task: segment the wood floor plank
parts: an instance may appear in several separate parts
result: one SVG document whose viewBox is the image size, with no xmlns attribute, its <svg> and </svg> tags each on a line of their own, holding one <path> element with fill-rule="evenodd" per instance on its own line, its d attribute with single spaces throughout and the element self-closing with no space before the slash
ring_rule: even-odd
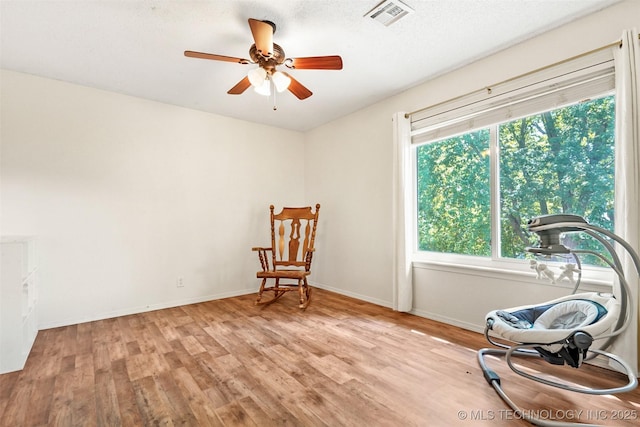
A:
<svg viewBox="0 0 640 427">
<path fill-rule="evenodd" d="M 48 415 L 47 425 L 58 426 L 66 426 L 73 425 L 73 413 L 72 409 L 73 395 L 73 386 L 74 378 L 71 370 L 56 377 L 50 411 Z"/>
<path fill-rule="evenodd" d="M 299 397 L 304 395 L 306 388 L 292 377 L 276 364 L 265 357 L 260 357 L 255 359 L 255 363 L 247 367 L 249 373 L 280 401 L 282 405 L 305 425 L 332 425 L 326 423 L 320 416 L 307 405 Z"/>
<path fill-rule="evenodd" d="M 77 426 L 81 426 L 79 425 L 90 427 L 97 426 L 98 422 L 96 402 L 95 383 L 90 386 L 84 386 L 74 389 L 74 393 L 73 400 L 71 404 L 72 418 L 72 425 Z"/>
<path fill-rule="evenodd" d="M 276 395 L 272 393 L 270 389 L 266 387 L 254 377 L 245 370 L 241 370 L 236 373 L 236 379 L 251 386 L 251 393 L 249 397 L 251 404 L 255 406 L 255 410 L 266 415 L 266 418 L 253 418 L 260 419 L 260 425 L 269 426 L 281 426 L 292 427 L 306 425 L 292 413 L 286 409 Z M 240 401 L 247 403 L 247 398 L 241 398 Z"/>
<path fill-rule="evenodd" d="M 107 342 L 98 342 L 94 343 L 93 350 L 93 365 L 95 373 L 109 371 L 111 367 L 110 347 Z"/>
<path fill-rule="evenodd" d="M 172 374 L 178 387 L 181 389 L 183 395 L 187 398 L 188 404 L 192 411 L 193 416 L 197 421 L 197 425 L 208 426 L 221 426 L 225 425 L 220 420 L 217 415 L 210 399 L 206 392 L 202 390 L 186 368 L 182 367 L 173 371 Z"/>
<path fill-rule="evenodd" d="M 92 327 L 92 323 L 77 324 L 76 337 L 76 355 L 83 354 L 87 354 L 92 352 L 92 342 L 91 338 L 92 333 L 91 331 Z"/>
<path fill-rule="evenodd" d="M 210 387 L 206 388 L 211 391 L 212 385 L 216 391 L 216 395 L 220 396 L 224 405 L 248 395 L 250 388 L 241 382 L 236 381 L 233 368 L 227 369 L 225 362 L 229 359 L 227 358 L 220 360 L 208 354 L 201 354 L 197 359 L 200 365 L 210 380 Z M 243 366 L 244 370 L 247 368 Z"/>
<path fill-rule="evenodd" d="M 21 374 L 18 370 L 14 372 L 8 373 L 0 376 L 0 419 L 3 419 L 5 410 L 8 404 L 9 400 L 12 396 L 12 393 Z"/>
<path fill-rule="evenodd" d="M 165 359 L 163 355 L 154 351 L 147 353 L 141 353 L 126 359 L 127 369 L 129 376 L 132 381 L 138 379 L 159 374 L 170 370 L 169 364 Z"/>
<path fill-rule="evenodd" d="M 186 351 L 192 356 L 202 353 L 206 352 L 206 350 L 199 342 L 194 336 L 191 335 L 184 337 L 181 340 L 181 341 Z"/>
<path fill-rule="evenodd" d="M 93 387 L 95 383 L 95 371 L 93 354 L 89 353 L 89 354 L 78 354 L 75 361 L 74 379 L 74 389 L 87 388 Z"/>
<path fill-rule="evenodd" d="M 211 323 L 195 322 L 187 324 L 183 325 L 188 335 L 194 339 L 194 345 L 202 348 L 199 352 L 205 351 L 215 357 L 221 356 L 229 353 L 219 342 L 202 329 Z"/>
<path fill-rule="evenodd" d="M 133 386 L 135 393 L 136 402 L 141 414 L 144 425 L 161 426 L 175 426 L 168 409 L 165 405 L 154 378 L 149 376 L 133 380 Z"/>
<path fill-rule="evenodd" d="M 204 390 L 211 386 L 215 382 L 198 360 L 192 357 L 182 345 L 181 340 L 175 340 L 171 342 L 174 351 L 166 355 L 171 355 L 172 359 L 175 359 L 174 363 L 179 362 L 181 367 L 186 369 L 197 384 L 200 389 Z"/>
<path fill-rule="evenodd" d="M 31 396 L 34 390 L 35 380 L 26 378 L 26 376 L 20 375 L 21 377 L 12 388 L 11 393 L 6 405 L 2 420 L 7 425 L 13 425 L 17 426 L 26 425 L 26 418 L 29 407 L 28 401 L 29 403 L 31 400 Z"/>
<path fill-rule="evenodd" d="M 95 396 L 96 402 L 96 419 L 97 425 L 104 426 L 122 426 L 121 413 L 118 402 L 116 385 L 110 369 L 96 372 Z"/>
<path fill-rule="evenodd" d="M 272 305 L 255 307 L 253 294 L 40 331 L 23 371 L 0 375 L 0 425 L 23 427 L 40 426 L 234 426 L 368 426 L 524 426 L 529 424 L 511 412 L 484 379 L 476 358 L 478 348 L 489 346 L 482 335 L 319 289 L 307 310 L 298 309 L 296 295 L 287 295 Z M 553 388 L 523 378 L 512 372 L 503 360 L 490 356 L 486 362 L 499 374 L 510 397 L 528 411 L 551 409 L 572 419 L 555 420 L 588 422 L 608 426 L 636 426 L 640 417 L 640 390 L 615 396 L 589 396 Z M 617 373 L 587 364 L 578 369 L 552 366 L 538 358 L 515 362 L 525 371 L 570 382 L 608 388 L 625 380 Z M 626 415 L 626 419 L 613 419 L 616 414 Z"/>
<path fill-rule="evenodd" d="M 306 387 L 312 387 L 317 382 L 319 378 L 325 375 L 315 367 L 309 363 L 310 356 L 302 357 L 297 353 L 281 345 L 276 345 L 264 350 L 264 355 L 270 359 L 275 363 L 279 364 L 288 374 Z"/>
<path fill-rule="evenodd" d="M 216 412 L 225 426 L 230 426 L 241 427 L 245 426 L 250 427 L 255 427 L 259 426 L 247 413 L 243 407 L 239 402 L 235 401 L 216 409 Z"/>
<path fill-rule="evenodd" d="M 111 363 L 113 381 L 115 385 L 117 401 L 120 412 L 120 417 L 123 426 L 138 426 L 143 425 L 141 414 L 136 402 L 136 395 L 126 367 L 126 362 L 123 358 L 115 361 Z"/>
<path fill-rule="evenodd" d="M 172 373 L 168 371 L 159 374 L 154 377 L 166 407 L 168 408 L 171 415 L 172 420 L 175 425 L 197 425 L 197 420 L 189 404 L 190 396 L 183 394 Z"/>
<path fill-rule="evenodd" d="M 223 347 L 227 352 L 236 354 L 244 359 L 248 361 L 261 354 L 244 340 L 237 338 L 237 330 L 239 329 L 234 320 L 225 320 L 225 321 L 213 323 L 203 329 L 208 334 Z"/>
<path fill-rule="evenodd" d="M 311 356 L 307 361 L 309 365 L 314 366 L 317 371 L 330 378 L 337 384 L 343 384 L 353 379 L 353 377 L 349 372 L 351 366 L 334 355 L 330 354 L 322 357 Z"/>
<path fill-rule="evenodd" d="M 389 425 L 418 426 L 421 424 L 411 419 L 409 412 L 394 413 L 385 403 L 376 398 L 375 394 L 368 392 L 369 388 L 364 384 L 356 380 L 352 380 L 337 388 L 333 382 L 320 382 L 316 384 L 315 389 L 326 400 L 342 411 L 342 416 L 347 420 L 344 425 L 371 425 L 378 426 Z M 354 414 L 360 415 L 354 418 Z"/>
<path fill-rule="evenodd" d="M 153 346 L 156 352 L 161 353 L 166 353 L 172 351 L 172 348 L 169 342 L 162 333 L 160 329 L 156 323 L 151 322 L 145 325 L 145 329 L 146 335 L 151 342 L 153 342 Z"/>
<path fill-rule="evenodd" d="M 270 419 L 267 413 L 263 411 L 260 407 L 255 401 L 252 396 L 247 396 L 238 400 L 239 405 L 241 406 L 243 410 L 253 421 L 256 425 L 261 426 L 268 426 L 285 425 Z"/>
</svg>

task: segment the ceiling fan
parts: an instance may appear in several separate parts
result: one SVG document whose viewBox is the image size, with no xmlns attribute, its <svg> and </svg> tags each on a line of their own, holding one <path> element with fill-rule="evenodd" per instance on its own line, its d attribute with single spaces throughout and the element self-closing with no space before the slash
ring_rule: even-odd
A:
<svg viewBox="0 0 640 427">
<path fill-rule="evenodd" d="M 341 70 L 343 66 L 341 57 L 337 55 L 312 57 L 286 58 L 283 48 L 277 44 L 273 43 L 273 36 L 277 26 L 271 21 L 250 19 L 248 21 L 255 42 L 250 48 L 249 53 L 250 59 L 246 59 L 192 51 L 185 51 L 184 55 L 188 57 L 231 62 L 242 64 L 257 64 L 258 68 L 251 69 L 246 76 L 227 92 L 228 94 L 239 95 L 252 85 L 259 94 L 270 96 L 272 84 L 279 93 L 287 89 L 300 100 L 306 99 L 312 95 L 311 91 L 287 73 L 276 69 L 279 65 L 283 65 L 290 69 Z"/>
</svg>

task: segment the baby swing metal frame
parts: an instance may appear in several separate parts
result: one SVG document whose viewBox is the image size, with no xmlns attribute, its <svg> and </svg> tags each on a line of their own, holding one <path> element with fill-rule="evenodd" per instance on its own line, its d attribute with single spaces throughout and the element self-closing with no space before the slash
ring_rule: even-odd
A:
<svg viewBox="0 0 640 427">
<path fill-rule="evenodd" d="M 477 351 L 478 361 L 486 380 L 512 410 L 522 418 L 535 425 L 556 427 L 563 426 L 590 425 L 584 424 L 545 420 L 529 416 L 527 412 L 523 411 L 508 397 L 502 388 L 499 376 L 487 366 L 483 356 L 490 355 L 503 356 L 512 371 L 526 378 L 551 386 L 574 392 L 596 395 L 613 394 L 627 392 L 637 388 L 638 382 L 634 371 L 620 356 L 604 351 L 627 327 L 635 310 L 635 305 L 631 295 L 630 288 L 623 272 L 622 263 L 612 244 L 604 238 L 607 237 L 622 246 L 631 258 L 640 276 L 640 259 L 632 247 L 620 237 L 605 229 L 587 223 L 581 216 L 560 214 L 537 217 L 529 221 L 528 230 L 537 233 L 540 238 L 540 246 L 526 249 L 530 253 L 542 255 L 571 254 L 579 265 L 578 253 L 594 255 L 601 259 L 614 270 L 619 280 L 619 286 L 614 282 L 614 295 L 608 295 L 597 293 L 587 293 L 575 294 L 579 286 L 580 276 L 573 290 L 572 295 L 541 304 L 500 310 L 508 316 L 511 312 L 519 314 L 518 310 L 525 310 L 551 306 L 574 300 L 597 300 L 601 302 L 618 299 L 615 303 L 620 305 L 616 324 L 607 332 L 594 336 L 588 332 L 591 325 L 568 331 L 559 330 L 560 336 L 552 331 L 531 331 L 539 339 L 546 334 L 551 339 L 532 342 L 526 339 L 516 341 L 513 337 L 526 338 L 529 329 L 513 330 L 509 339 L 514 345 L 503 344 L 495 341 L 490 334 L 500 319 L 496 319 L 495 311 L 488 314 L 485 335 L 488 342 L 500 348 L 484 348 Z M 525 372 L 515 366 L 512 360 L 512 356 L 541 357 L 551 363 L 560 365 L 565 363 L 576 368 L 584 361 L 602 356 L 616 363 L 626 374 L 628 381 L 624 386 L 602 389 L 583 387 L 577 387 L 535 376 Z M 560 243 L 560 234 L 568 232 L 584 232 L 598 240 L 611 256 L 611 260 L 594 251 L 571 250 Z M 594 340 L 606 340 L 599 349 L 590 348 Z M 613 314 L 618 307 L 614 306 Z M 506 328 L 500 323 L 501 329 Z"/>
</svg>

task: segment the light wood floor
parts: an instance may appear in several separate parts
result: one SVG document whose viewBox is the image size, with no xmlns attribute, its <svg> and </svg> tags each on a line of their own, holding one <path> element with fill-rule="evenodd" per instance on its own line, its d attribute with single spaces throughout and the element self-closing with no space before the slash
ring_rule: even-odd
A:
<svg viewBox="0 0 640 427">
<path fill-rule="evenodd" d="M 313 299 L 306 312 L 298 310 L 295 296 L 290 294 L 271 306 L 255 307 L 251 295 L 40 331 L 24 371 L 0 375 L 0 426 L 136 426 L 140 425 L 227 426 L 499 426 L 529 425 L 510 411 L 484 380 L 476 360 L 476 349 L 486 346 L 482 335 L 391 310 L 315 288 Z M 558 390 L 517 376 L 497 358 L 489 363 L 500 374 L 505 391 L 520 405 L 549 419 L 621 426 L 638 426 L 640 416 L 640 391 L 615 396 L 591 396 Z M 579 369 L 555 369 L 554 376 L 564 372 L 594 385 L 607 386 L 621 378 L 609 371 L 584 365 Z M 536 360 L 523 362 L 533 369 L 548 371 L 552 366 Z"/>
</svg>

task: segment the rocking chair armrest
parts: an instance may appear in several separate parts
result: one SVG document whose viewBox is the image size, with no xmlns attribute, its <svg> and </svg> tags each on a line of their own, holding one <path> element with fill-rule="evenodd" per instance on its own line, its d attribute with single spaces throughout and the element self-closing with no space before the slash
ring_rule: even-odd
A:
<svg viewBox="0 0 640 427">
<path fill-rule="evenodd" d="M 274 250 L 270 247 L 254 247 L 253 246 L 252 251 L 257 251 L 258 253 L 259 258 L 262 270 L 266 272 L 270 270 L 269 263 L 269 257 L 267 256 L 267 252 L 270 251 L 272 252 Z"/>
</svg>

